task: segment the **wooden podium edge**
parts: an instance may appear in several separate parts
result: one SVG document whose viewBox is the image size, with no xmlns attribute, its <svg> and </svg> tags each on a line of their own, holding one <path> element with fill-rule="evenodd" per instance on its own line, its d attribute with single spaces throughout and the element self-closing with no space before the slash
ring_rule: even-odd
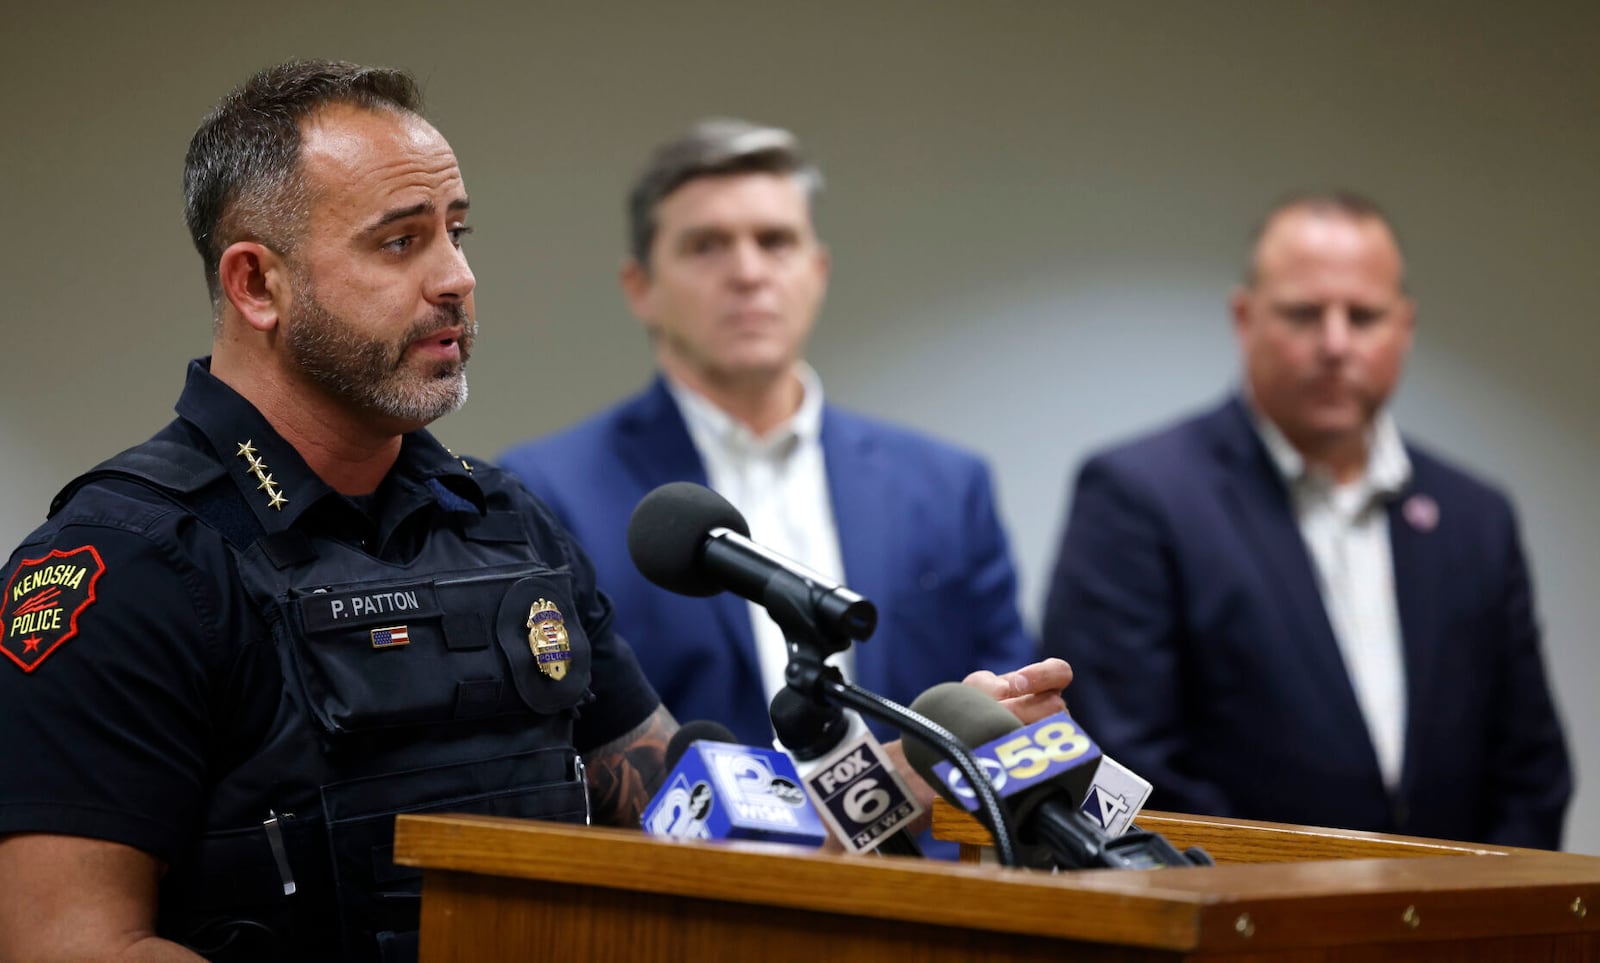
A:
<svg viewBox="0 0 1600 963">
<path fill-rule="evenodd" d="M 396 819 L 395 863 L 423 868 L 673 896 L 1069 939 L 1104 937 L 1132 945 L 1179 949 L 1196 945 L 1205 895 L 1178 890 L 1106 888 L 1065 897 L 1060 877 L 1039 873 L 1018 873 L 998 867 L 901 858 L 852 857 L 773 843 L 660 839 L 635 831 L 483 816 L 404 814 Z"/>
<path fill-rule="evenodd" d="M 1540 933 L 1573 935 L 1600 932 L 1600 913 L 1590 920 L 1586 909 L 1600 901 L 1600 859 L 1540 851 L 1484 850 L 1505 859 L 1470 859 L 1482 849 L 1406 839 L 1395 840 L 1395 852 L 1411 858 L 1304 859 L 1270 866 L 1259 861 L 1205 868 L 1134 871 L 1097 870 L 1063 874 L 1008 870 L 995 866 L 825 854 L 776 844 L 661 840 L 633 831 L 477 816 L 401 815 L 396 824 L 395 861 L 431 871 L 540 881 L 550 884 L 792 910 L 1178 951 L 1250 952 L 1377 941 L 1473 940 Z M 1204 831 L 1267 831 L 1274 838 L 1330 840 L 1341 833 L 1152 815 Z M 1389 840 L 1356 834 L 1354 844 L 1361 853 Z"/>
<path fill-rule="evenodd" d="M 1328 860 L 1412 858 L 1444 856 L 1515 856 L 1547 855 L 1549 851 L 1328 828 L 1144 810 L 1136 820 L 1139 828 L 1161 834 L 1180 850 L 1195 846 L 1205 849 L 1219 863 L 1275 863 Z M 964 857 L 975 856 L 968 847 L 987 847 L 991 841 L 987 830 L 971 815 L 940 798 L 933 805 L 933 836 L 962 844 Z"/>
</svg>

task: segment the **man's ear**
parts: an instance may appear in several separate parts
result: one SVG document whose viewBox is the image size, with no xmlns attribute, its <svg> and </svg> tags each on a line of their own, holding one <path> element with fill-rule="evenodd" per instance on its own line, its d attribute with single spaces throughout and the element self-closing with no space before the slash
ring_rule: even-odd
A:
<svg viewBox="0 0 1600 963">
<path fill-rule="evenodd" d="M 1402 321 L 1405 328 L 1413 335 L 1416 329 L 1418 308 L 1415 300 L 1409 296 L 1402 296 L 1398 309 L 1403 312 Z"/>
<path fill-rule="evenodd" d="M 1232 321 L 1232 328 L 1237 341 L 1243 342 L 1250 318 L 1251 308 L 1251 291 L 1242 285 L 1235 287 L 1229 299 L 1230 316 Z"/>
<path fill-rule="evenodd" d="M 653 329 L 653 283 L 649 268 L 633 257 L 626 258 L 619 270 L 619 280 L 623 295 L 629 309 L 647 329 Z"/>
<path fill-rule="evenodd" d="M 272 331 L 285 315 L 289 306 L 291 287 L 288 263 L 276 251 L 258 242 L 240 241 L 231 245 L 223 252 L 219 264 L 219 283 L 222 295 L 250 327 L 262 332 Z"/>
</svg>

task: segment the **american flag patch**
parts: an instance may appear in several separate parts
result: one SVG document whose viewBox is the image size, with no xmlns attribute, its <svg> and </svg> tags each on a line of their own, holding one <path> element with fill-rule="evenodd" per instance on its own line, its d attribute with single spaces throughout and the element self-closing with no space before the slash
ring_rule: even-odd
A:
<svg viewBox="0 0 1600 963">
<path fill-rule="evenodd" d="M 407 625 L 371 629 L 371 643 L 374 648 L 382 648 L 406 645 L 410 642 Z"/>
</svg>

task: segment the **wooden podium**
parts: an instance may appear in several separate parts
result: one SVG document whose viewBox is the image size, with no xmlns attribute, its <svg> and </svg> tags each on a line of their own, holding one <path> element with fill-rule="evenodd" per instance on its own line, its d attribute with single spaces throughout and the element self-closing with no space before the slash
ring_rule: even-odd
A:
<svg viewBox="0 0 1600 963">
<path fill-rule="evenodd" d="M 1148 813 L 1138 820 L 1182 848 L 1201 844 L 1217 859 L 1217 867 L 1130 871 L 1100 870 L 1056 874 L 979 864 L 829 855 L 772 844 L 668 842 L 638 832 L 473 816 L 403 815 L 396 821 L 396 862 L 424 868 L 421 963 L 554 960 L 595 961 L 1021 961 L 1436 961 L 1600 961 L 1600 882 L 1600 858 L 1272 824 Z M 977 824 L 941 803 L 936 806 L 936 834 L 972 844 L 986 840 Z"/>
</svg>

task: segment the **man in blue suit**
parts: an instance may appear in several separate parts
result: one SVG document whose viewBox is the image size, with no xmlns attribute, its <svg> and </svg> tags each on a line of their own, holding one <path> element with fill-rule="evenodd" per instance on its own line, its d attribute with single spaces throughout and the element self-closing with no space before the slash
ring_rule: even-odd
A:
<svg viewBox="0 0 1600 963">
<path fill-rule="evenodd" d="M 1092 458 L 1081 468 L 1047 603 L 1044 651 L 1070 659 L 1076 675 L 1069 707 L 1105 750 L 1156 784 L 1150 805 L 1182 811 L 1547 848 L 1557 847 L 1572 784 L 1567 751 L 1542 662 L 1529 579 L 1511 506 L 1500 492 L 1401 438 L 1385 408 L 1412 343 L 1415 310 L 1404 289 L 1401 253 L 1389 223 L 1370 202 L 1350 194 L 1298 196 L 1271 211 L 1257 236 L 1247 277 L 1230 305 L 1244 369 L 1241 393 L 1212 410 Z"/>
<path fill-rule="evenodd" d="M 1035 660 L 1035 646 L 1023 629 L 1015 603 L 1015 574 L 997 517 L 988 471 L 977 458 L 939 441 L 824 404 L 820 380 L 802 357 L 826 289 L 830 259 L 813 226 L 810 206 L 821 180 L 788 131 L 735 121 L 706 121 L 656 150 L 629 195 L 630 253 L 620 276 L 627 303 L 652 337 L 660 374 L 643 392 L 558 434 L 512 448 L 500 460 L 549 505 L 588 551 L 615 606 L 617 625 L 675 717 L 721 720 L 745 743 L 770 744 L 769 698 L 782 684 L 784 640 L 765 612 L 727 593 L 708 599 L 677 596 L 646 582 L 628 559 L 625 533 L 634 505 L 658 484 L 684 480 L 710 485 L 745 513 L 754 539 L 845 583 L 877 604 L 881 619 L 874 637 L 843 655 L 843 670 L 858 684 L 905 704 L 929 686 L 982 669 L 1000 672 Z"/>
</svg>

